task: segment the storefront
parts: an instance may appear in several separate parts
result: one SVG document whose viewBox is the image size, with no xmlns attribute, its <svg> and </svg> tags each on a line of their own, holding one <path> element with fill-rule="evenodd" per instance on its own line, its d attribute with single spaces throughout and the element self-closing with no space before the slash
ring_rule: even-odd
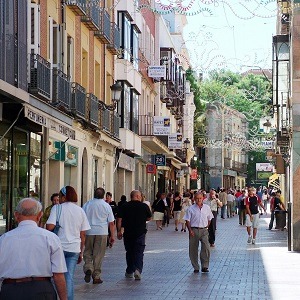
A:
<svg viewBox="0 0 300 300">
<path fill-rule="evenodd" d="M 16 206 L 19 200 L 30 195 L 39 198 L 41 191 L 41 184 L 42 172 L 41 168 L 42 146 L 43 141 L 42 136 L 42 126 L 32 122 L 24 116 L 24 108 L 21 104 L 3 104 L 3 118 L 0 124 L 0 234 L 15 227 L 14 212 Z"/>
</svg>

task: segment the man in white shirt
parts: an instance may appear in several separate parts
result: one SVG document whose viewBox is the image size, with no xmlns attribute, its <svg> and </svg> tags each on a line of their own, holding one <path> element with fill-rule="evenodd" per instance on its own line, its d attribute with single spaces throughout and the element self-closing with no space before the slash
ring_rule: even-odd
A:
<svg viewBox="0 0 300 300">
<path fill-rule="evenodd" d="M 42 228 L 38 227 L 42 213 L 42 206 L 40 202 L 31 198 L 25 198 L 18 203 L 15 213 L 15 218 L 19 224 L 17 228 L 4 234 L 0 238 L 0 278 L 3 282 L 0 294 L 0 300 L 11 300 L 20 299 L 24 300 L 39 299 L 41 294 L 46 295 L 47 299 L 51 300 L 57 299 L 56 293 L 51 281 L 52 276 L 54 281 L 58 295 L 61 300 L 66 300 L 67 296 L 66 283 L 64 274 L 67 270 L 64 256 L 61 244 L 59 238 L 53 233 Z"/>
<path fill-rule="evenodd" d="M 190 235 L 189 240 L 189 255 L 192 265 L 194 268 L 194 273 L 199 273 L 199 261 L 198 257 L 199 241 L 201 242 L 201 250 L 200 254 L 201 268 L 202 273 L 206 273 L 209 272 L 210 247 L 209 242 L 209 237 L 208 228 L 213 218 L 212 212 L 210 208 L 207 204 L 203 204 L 204 197 L 203 193 L 199 192 L 194 195 L 194 199 L 195 203 L 189 207 L 184 217 Z"/>
<path fill-rule="evenodd" d="M 85 249 L 83 255 L 84 263 L 83 270 L 85 274 L 84 281 L 89 283 L 92 275 L 93 280 L 93 284 L 99 284 L 103 282 L 101 278 L 101 266 L 105 254 L 108 235 L 108 226 L 110 229 L 111 234 L 109 238 L 109 245 L 112 246 L 114 242 L 115 230 L 114 220 L 115 220 L 111 206 L 104 200 L 105 192 L 104 188 L 97 188 L 94 193 L 94 198 L 85 203 L 83 207 L 88 219 L 91 229 L 86 232 Z"/>
</svg>

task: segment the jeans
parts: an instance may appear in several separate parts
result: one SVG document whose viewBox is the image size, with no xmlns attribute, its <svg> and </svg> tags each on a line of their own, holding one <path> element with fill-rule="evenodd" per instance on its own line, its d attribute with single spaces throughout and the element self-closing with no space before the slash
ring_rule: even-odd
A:
<svg viewBox="0 0 300 300">
<path fill-rule="evenodd" d="M 131 274 L 137 270 L 141 273 L 142 273 L 143 267 L 143 260 L 145 245 L 145 240 L 146 234 L 142 234 L 141 236 L 137 237 L 128 237 L 124 236 L 124 244 L 126 252 L 126 258 L 127 266 L 126 273 Z"/>
<path fill-rule="evenodd" d="M 67 289 L 68 300 L 73 300 L 74 298 L 74 283 L 73 279 L 75 270 L 79 255 L 79 253 L 70 252 L 64 251 L 65 261 L 66 259 L 67 272 L 65 273 L 65 277 Z"/>
<path fill-rule="evenodd" d="M 223 218 L 224 220 L 226 212 L 226 208 L 227 204 L 223 204 L 223 206 L 221 208 L 221 218 Z"/>
<path fill-rule="evenodd" d="M 269 230 L 272 230 L 274 222 L 275 214 L 274 210 L 272 211 L 271 212 L 271 216 L 269 226 Z"/>
</svg>

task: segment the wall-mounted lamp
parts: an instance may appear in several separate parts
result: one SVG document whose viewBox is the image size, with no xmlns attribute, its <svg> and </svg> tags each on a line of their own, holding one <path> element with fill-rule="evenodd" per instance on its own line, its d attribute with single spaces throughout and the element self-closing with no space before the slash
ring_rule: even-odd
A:
<svg viewBox="0 0 300 300">
<path fill-rule="evenodd" d="M 112 94 L 112 104 L 108 105 L 102 102 L 99 103 L 100 107 L 100 109 L 104 110 L 108 110 L 113 111 L 116 109 L 117 105 L 117 104 L 120 100 L 121 99 L 121 95 L 123 88 L 120 82 L 116 82 L 110 87 Z"/>
</svg>

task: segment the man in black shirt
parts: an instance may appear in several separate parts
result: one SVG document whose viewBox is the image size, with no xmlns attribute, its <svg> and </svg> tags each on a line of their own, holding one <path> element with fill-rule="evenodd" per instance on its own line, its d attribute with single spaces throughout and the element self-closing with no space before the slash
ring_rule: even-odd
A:
<svg viewBox="0 0 300 300">
<path fill-rule="evenodd" d="M 136 280 L 140 280 L 143 267 L 143 260 L 145 245 L 145 238 L 147 230 L 146 227 L 146 221 L 149 221 L 151 218 L 151 212 L 147 204 L 141 202 L 141 191 L 133 190 L 130 195 L 131 201 L 121 206 L 118 213 L 117 224 L 118 239 L 121 240 L 124 236 L 124 244 L 126 252 L 126 258 L 127 266 L 126 270 L 125 277 L 130 278 L 135 278 Z M 122 233 L 122 226 L 124 229 L 124 233 Z"/>
</svg>

